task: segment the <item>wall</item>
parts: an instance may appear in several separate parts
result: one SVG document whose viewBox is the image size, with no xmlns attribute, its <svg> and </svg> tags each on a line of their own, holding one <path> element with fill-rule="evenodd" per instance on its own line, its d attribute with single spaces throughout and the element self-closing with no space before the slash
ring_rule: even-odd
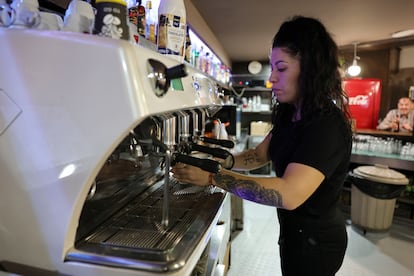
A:
<svg viewBox="0 0 414 276">
<path fill-rule="evenodd" d="M 251 61 L 243 62 L 236 62 L 232 63 L 232 75 L 231 80 L 236 87 L 240 81 L 242 82 L 249 81 L 251 84 L 251 86 L 257 86 L 257 85 L 254 84 L 256 83 L 260 84 L 258 86 L 265 86 L 265 83 L 268 79 L 270 75 L 270 69 L 269 60 L 264 60 L 266 61 L 258 61 L 262 64 L 262 68 L 261 71 L 257 74 L 251 74 L 248 70 L 248 66 L 250 62 Z"/>
<path fill-rule="evenodd" d="M 402 69 L 410 68 L 414 68 L 414 46 L 406 46 L 408 47 L 403 47 L 401 48 L 400 57 L 400 61 L 399 68 Z"/>
<path fill-rule="evenodd" d="M 389 109 L 396 108 L 399 97 L 408 96 L 408 87 L 414 85 L 414 46 L 409 45 L 407 46 L 398 47 L 394 45 L 389 45 L 391 46 L 372 49 L 362 49 L 358 50 L 358 55 L 361 59 L 357 62 L 361 67 L 362 71 L 360 77 L 365 78 L 378 78 L 382 80 L 382 85 L 381 102 L 379 114 L 380 119 L 384 118 Z M 344 67 L 347 68 L 352 61 L 353 57 L 352 51 L 348 50 L 346 51 L 341 51 L 340 53 L 346 61 Z"/>
<path fill-rule="evenodd" d="M 414 85 L 414 46 L 400 47 L 399 63 L 398 70 L 389 74 L 389 78 L 388 87 L 390 103 L 389 109 L 396 108 L 399 98 L 409 96 L 409 87 Z"/>
<path fill-rule="evenodd" d="M 389 109 L 396 108 L 399 97 L 408 96 L 408 91 L 409 87 L 414 85 L 414 46 L 410 45 L 406 46 L 398 47 L 390 45 L 386 47 L 368 48 L 359 49 L 357 54 L 360 58 L 358 62 L 362 69 L 360 77 L 365 78 L 379 78 L 382 82 L 381 105 L 380 104 L 379 118 L 384 118 Z M 233 63 L 232 68 L 234 73 L 246 78 L 252 78 L 266 79 L 266 74 L 268 78 L 268 61 L 261 61 L 264 66 L 262 71 L 256 76 L 249 76 L 247 70 L 248 62 L 241 62 Z M 345 69 L 352 63 L 353 57 L 353 48 L 339 51 L 340 56 L 345 61 L 343 67 Z"/>
<path fill-rule="evenodd" d="M 414 85 L 414 65 L 413 67 L 400 69 L 397 73 L 390 75 L 389 82 L 389 89 L 391 92 L 391 106 L 392 108 L 396 108 L 397 104 L 399 98 L 409 96 L 409 87 Z"/>
<path fill-rule="evenodd" d="M 231 62 L 228 55 L 219 41 L 206 22 L 190 0 L 185 0 L 187 23 L 190 25 L 192 29 L 205 43 L 220 59 L 225 65 L 231 66 Z"/>
</svg>

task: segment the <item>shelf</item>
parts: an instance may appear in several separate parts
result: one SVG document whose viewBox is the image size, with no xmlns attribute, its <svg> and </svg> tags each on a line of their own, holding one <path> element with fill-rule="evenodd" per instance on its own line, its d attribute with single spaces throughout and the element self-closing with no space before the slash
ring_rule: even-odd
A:
<svg viewBox="0 0 414 276">
<path fill-rule="evenodd" d="M 389 167 L 395 169 L 399 169 L 414 172 L 414 158 L 404 158 L 399 155 L 393 154 L 380 154 L 371 152 L 361 151 L 353 151 L 351 157 L 351 162 L 355 163 L 371 165 L 379 164 L 383 164 Z"/>
</svg>

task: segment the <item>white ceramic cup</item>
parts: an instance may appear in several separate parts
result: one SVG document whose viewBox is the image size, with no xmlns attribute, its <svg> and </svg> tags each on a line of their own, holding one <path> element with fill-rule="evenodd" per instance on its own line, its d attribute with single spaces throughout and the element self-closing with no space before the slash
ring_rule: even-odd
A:
<svg viewBox="0 0 414 276">
<path fill-rule="evenodd" d="M 0 26 L 7 27 L 14 23 L 15 17 L 15 11 L 7 4 L 6 0 L 0 0 Z"/>
<path fill-rule="evenodd" d="M 63 21 L 62 17 L 57 14 L 49 12 L 45 12 L 41 11 L 40 14 L 40 23 L 37 27 L 36 29 L 43 30 L 62 30 L 63 26 Z"/>
<path fill-rule="evenodd" d="M 77 0 L 72 0 L 69 5 L 67 9 L 64 17 L 64 21 L 63 30 L 67 31 L 85 33 L 92 33 L 94 25 L 95 17 L 95 13 L 93 8 L 88 2 Z"/>
<path fill-rule="evenodd" d="M 11 7 L 15 12 L 15 18 L 14 23 L 9 27 L 26 28 L 35 28 L 39 25 L 41 20 L 40 18 L 39 5 L 38 0 L 14 0 L 11 5 Z"/>
</svg>

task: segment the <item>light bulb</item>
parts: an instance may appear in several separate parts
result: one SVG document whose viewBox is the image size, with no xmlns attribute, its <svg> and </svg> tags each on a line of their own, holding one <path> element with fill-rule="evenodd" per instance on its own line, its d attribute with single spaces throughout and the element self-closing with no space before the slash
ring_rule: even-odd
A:
<svg viewBox="0 0 414 276">
<path fill-rule="evenodd" d="M 352 65 L 347 69 L 348 74 L 353 77 L 357 76 L 359 75 L 361 71 L 361 67 L 357 65 L 357 59 L 359 59 L 359 57 L 357 55 L 357 42 L 355 42 L 354 45 L 354 57 Z"/>
<path fill-rule="evenodd" d="M 359 75 L 361 71 L 361 67 L 358 65 L 357 64 L 356 58 L 355 60 L 354 58 L 353 63 L 347 70 L 347 71 L 349 75 L 355 77 L 353 76 L 357 76 Z"/>
</svg>

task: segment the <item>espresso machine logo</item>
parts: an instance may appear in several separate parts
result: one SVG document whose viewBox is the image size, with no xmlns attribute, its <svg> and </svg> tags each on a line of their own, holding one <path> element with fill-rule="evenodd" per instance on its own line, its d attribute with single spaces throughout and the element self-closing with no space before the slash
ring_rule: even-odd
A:
<svg viewBox="0 0 414 276">
<path fill-rule="evenodd" d="M 369 104 L 369 96 L 367 95 L 358 95 L 354 97 L 349 97 L 349 105 L 365 106 Z"/>
</svg>

